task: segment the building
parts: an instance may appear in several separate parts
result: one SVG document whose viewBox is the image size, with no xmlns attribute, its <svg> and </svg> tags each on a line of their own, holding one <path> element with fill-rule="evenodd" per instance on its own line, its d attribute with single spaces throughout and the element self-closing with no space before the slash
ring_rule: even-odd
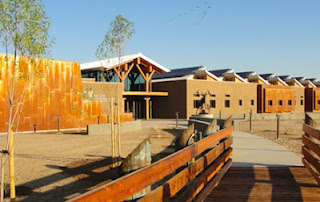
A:
<svg viewBox="0 0 320 202">
<path fill-rule="evenodd" d="M 82 77 L 88 79 L 92 78 L 97 84 L 89 84 L 84 81 L 84 85 L 89 88 L 95 85 L 95 89 L 105 87 L 104 91 L 100 91 L 100 96 L 104 96 L 109 99 L 105 99 L 105 104 L 108 105 L 110 97 L 116 100 L 119 96 L 119 104 L 122 106 L 121 113 L 131 113 L 134 118 L 141 119 L 149 119 L 152 115 L 152 103 L 154 98 L 157 97 L 168 96 L 168 92 L 164 89 L 157 91 L 153 90 L 151 79 L 154 76 L 161 73 L 169 72 L 170 70 L 161 65 L 140 53 L 118 57 L 86 63 L 80 64 Z M 120 85 L 114 85 L 114 83 L 118 83 Z M 110 110 L 105 113 L 110 114 Z"/>
</svg>

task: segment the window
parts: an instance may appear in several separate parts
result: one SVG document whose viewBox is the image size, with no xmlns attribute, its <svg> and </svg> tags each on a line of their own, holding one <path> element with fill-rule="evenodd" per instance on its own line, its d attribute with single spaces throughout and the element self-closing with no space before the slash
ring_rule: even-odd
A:
<svg viewBox="0 0 320 202">
<path fill-rule="evenodd" d="M 239 100 L 239 106 L 242 106 L 242 100 Z"/>
<path fill-rule="evenodd" d="M 230 94 L 226 94 L 225 97 L 230 97 Z"/>
<path fill-rule="evenodd" d="M 304 100 L 301 100 L 300 103 L 300 105 L 304 105 Z"/>
<path fill-rule="evenodd" d="M 230 108 L 230 100 L 225 100 L 225 108 Z"/>
<path fill-rule="evenodd" d="M 320 104 L 320 100 L 318 100 L 318 106 Z"/>
<path fill-rule="evenodd" d="M 254 103 L 254 100 L 251 100 L 251 104 L 253 107 Z"/>
<path fill-rule="evenodd" d="M 288 100 L 288 105 L 292 106 L 292 100 Z"/>
<path fill-rule="evenodd" d="M 273 105 L 273 101 L 272 100 L 268 100 L 268 105 L 271 106 Z"/>
<path fill-rule="evenodd" d="M 194 97 L 200 97 L 200 94 L 198 93 L 193 94 Z"/>
<path fill-rule="evenodd" d="M 200 106 L 200 100 L 194 100 L 194 106 L 192 107 L 196 108 L 199 108 Z"/>
<path fill-rule="evenodd" d="M 281 100 L 279 100 L 279 106 L 282 106 L 283 105 L 283 101 Z"/>
<path fill-rule="evenodd" d="M 211 97 L 216 97 L 216 95 L 214 94 L 210 94 Z"/>
<path fill-rule="evenodd" d="M 210 103 L 210 107 L 212 108 L 216 108 L 216 100 L 211 100 Z"/>
</svg>

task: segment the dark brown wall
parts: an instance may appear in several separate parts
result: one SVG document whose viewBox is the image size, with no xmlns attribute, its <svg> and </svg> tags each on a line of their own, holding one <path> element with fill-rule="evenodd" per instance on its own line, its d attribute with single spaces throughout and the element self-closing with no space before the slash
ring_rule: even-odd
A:
<svg viewBox="0 0 320 202">
<path fill-rule="evenodd" d="M 319 102 L 320 98 L 320 89 L 316 88 L 306 88 L 305 91 L 305 103 L 306 101 L 305 110 L 307 112 L 311 112 L 318 111 L 320 110 L 320 106 Z"/>
<path fill-rule="evenodd" d="M 167 91 L 168 93 L 168 97 L 153 97 L 151 98 L 152 102 L 153 118 L 174 118 L 176 117 L 175 113 L 179 111 L 179 118 L 187 118 L 186 115 L 186 80 L 182 80 L 180 81 L 172 81 L 157 83 L 153 83 L 152 85 L 153 89 L 151 90 L 156 91 Z"/>
</svg>

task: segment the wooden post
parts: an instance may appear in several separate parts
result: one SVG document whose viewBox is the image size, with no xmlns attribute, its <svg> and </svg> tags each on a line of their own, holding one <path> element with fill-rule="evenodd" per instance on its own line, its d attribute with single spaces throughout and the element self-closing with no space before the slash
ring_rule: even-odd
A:
<svg viewBox="0 0 320 202">
<path fill-rule="evenodd" d="M 9 142 L 8 146 L 9 152 L 9 171 L 10 189 L 10 197 L 11 201 L 15 201 L 16 196 L 15 193 L 15 182 L 14 165 L 14 142 L 13 144 L 14 139 L 13 134 L 13 132 L 10 128 L 9 135 Z"/>
<path fill-rule="evenodd" d="M 150 115 L 150 119 L 152 119 L 152 102 L 151 99 L 149 103 L 150 105 L 150 112 L 149 110 Z"/>
<path fill-rule="evenodd" d="M 146 102 L 146 120 L 149 120 L 149 97 L 147 97 L 145 98 Z"/>
<path fill-rule="evenodd" d="M 249 130 L 252 131 L 252 110 L 251 108 L 249 116 L 250 120 L 250 125 Z"/>
<path fill-rule="evenodd" d="M 118 147 L 119 163 L 121 160 L 121 142 L 120 127 L 120 121 L 121 123 L 120 116 L 120 103 L 119 96 L 117 96 L 117 120 L 118 136 Z"/>
<path fill-rule="evenodd" d="M 136 112 L 135 101 L 133 101 L 133 116 L 136 121 Z"/>
<path fill-rule="evenodd" d="M 113 98 L 110 98 L 110 103 L 111 119 L 111 136 L 112 152 L 112 166 L 114 166 L 115 161 L 114 157 L 115 159 L 115 146 L 114 144 L 115 142 L 114 138 L 115 140 L 114 135 L 114 105 Z"/>
<path fill-rule="evenodd" d="M 58 119 L 57 122 L 58 134 L 60 134 L 60 115 L 58 115 L 57 118 Z"/>
<path fill-rule="evenodd" d="M 277 114 L 276 116 L 277 118 L 277 139 L 279 139 L 280 135 L 280 115 Z"/>
<path fill-rule="evenodd" d="M 3 202 L 4 196 L 4 186 L 3 188 L 4 182 L 4 159 L 3 161 L 4 157 L 4 153 L 3 156 L 0 157 L 0 162 L 1 170 L 0 175 L 1 173 L 0 178 L 1 178 L 0 185 L 1 186 L 0 189 L 0 202 Z"/>
</svg>

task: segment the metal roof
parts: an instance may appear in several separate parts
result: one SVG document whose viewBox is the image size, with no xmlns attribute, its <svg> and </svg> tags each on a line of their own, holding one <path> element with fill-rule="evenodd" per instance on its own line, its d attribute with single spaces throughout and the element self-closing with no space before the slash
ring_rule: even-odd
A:
<svg viewBox="0 0 320 202">
<path fill-rule="evenodd" d="M 174 69 L 169 72 L 158 74 L 154 74 L 152 78 L 153 79 L 158 79 L 171 78 L 182 77 L 188 75 L 190 75 L 197 71 L 205 70 L 205 67 L 203 66 L 198 66 L 194 67 L 190 67 L 184 68 Z"/>
<path fill-rule="evenodd" d="M 224 74 L 233 70 L 234 69 L 220 69 L 218 70 L 210 70 L 209 72 L 218 77 L 220 77 L 224 76 Z"/>
</svg>

